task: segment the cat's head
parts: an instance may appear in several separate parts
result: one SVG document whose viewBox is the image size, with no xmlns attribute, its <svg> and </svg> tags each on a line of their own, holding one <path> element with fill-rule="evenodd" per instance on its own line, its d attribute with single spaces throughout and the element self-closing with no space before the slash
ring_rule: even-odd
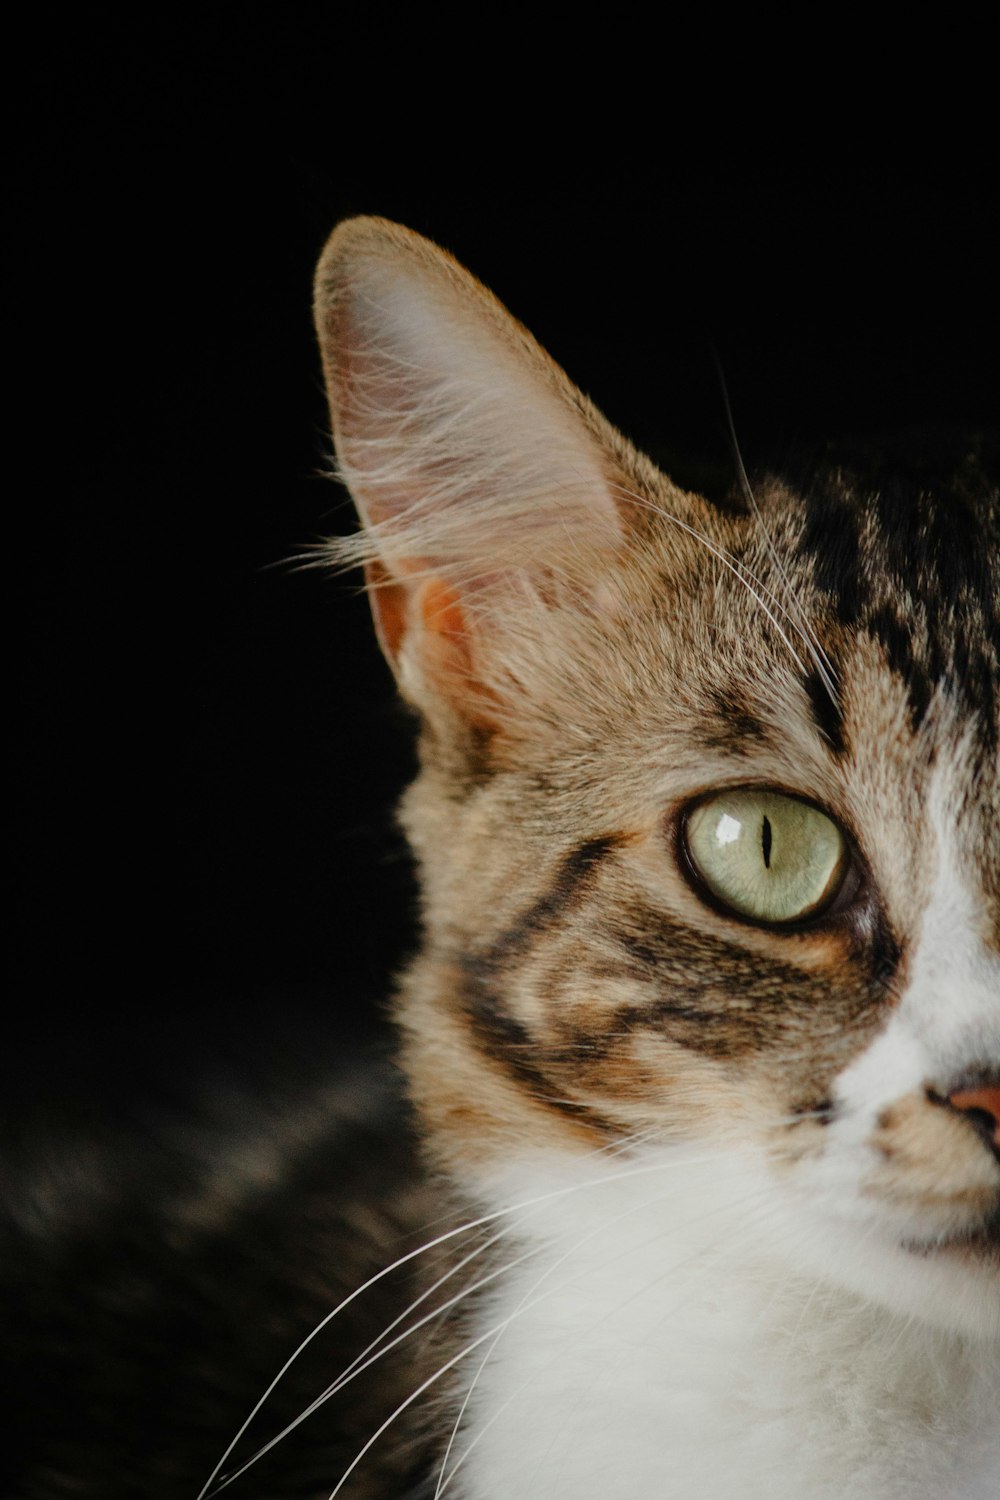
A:
<svg viewBox="0 0 1000 1500">
<path fill-rule="evenodd" d="M 676 487 L 608 425 L 498 302 L 444 253 L 396 225 L 361 218 L 337 229 L 318 268 L 317 311 L 339 465 L 366 528 L 333 555 L 365 564 L 379 637 L 404 695 L 420 713 L 423 770 L 403 809 L 422 872 L 427 940 L 400 1002 L 411 1084 L 440 1160 L 472 1184 L 540 1145 L 571 1158 L 630 1137 L 646 1150 L 697 1144 L 760 1165 L 817 1226 L 816 1244 L 859 1247 L 864 1289 L 911 1307 L 933 1294 L 945 1317 L 1000 1328 L 1000 506 L 971 450 L 945 494 L 917 480 L 868 483 L 829 466 L 801 494 L 768 479 L 720 507 Z"/>
</svg>

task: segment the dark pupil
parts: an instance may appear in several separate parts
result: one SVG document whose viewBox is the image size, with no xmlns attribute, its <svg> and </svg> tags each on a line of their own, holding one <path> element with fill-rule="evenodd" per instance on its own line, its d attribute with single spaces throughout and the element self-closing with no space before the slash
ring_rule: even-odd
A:
<svg viewBox="0 0 1000 1500">
<path fill-rule="evenodd" d="M 770 869 L 770 859 L 772 844 L 772 831 L 770 822 L 766 814 L 763 818 L 762 831 L 762 849 L 764 862 L 766 868 Z"/>
</svg>

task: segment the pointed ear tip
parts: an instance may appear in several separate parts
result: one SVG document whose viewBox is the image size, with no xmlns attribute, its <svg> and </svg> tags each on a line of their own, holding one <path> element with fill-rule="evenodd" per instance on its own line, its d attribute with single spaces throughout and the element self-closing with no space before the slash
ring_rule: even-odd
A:
<svg viewBox="0 0 1000 1500">
<path fill-rule="evenodd" d="M 387 222 L 370 216 L 357 216 L 343 220 L 337 224 L 327 239 L 317 263 L 314 281 L 315 305 L 318 313 L 327 308 L 339 294 L 352 265 L 368 251 L 377 246 Z"/>
<path fill-rule="evenodd" d="M 337 224 L 324 245 L 316 268 L 315 287 L 317 308 L 326 306 L 342 287 L 349 275 L 365 260 L 383 260 L 393 257 L 418 255 L 425 259 L 430 245 L 421 235 L 393 221 L 377 216 L 360 215 L 348 218 Z"/>
</svg>

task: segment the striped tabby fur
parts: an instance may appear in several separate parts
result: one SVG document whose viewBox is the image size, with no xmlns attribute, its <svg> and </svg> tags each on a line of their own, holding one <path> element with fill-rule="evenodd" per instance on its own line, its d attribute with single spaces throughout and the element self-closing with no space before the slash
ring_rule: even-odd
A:
<svg viewBox="0 0 1000 1500">
<path fill-rule="evenodd" d="M 463 1264 L 435 1297 L 467 1296 L 389 1358 L 409 1358 L 435 1454 L 425 1493 L 460 1500 L 669 1500 L 678 1496 L 993 1500 L 1000 1491 L 1000 1068 L 1000 500 L 973 442 L 940 488 L 912 466 L 863 480 L 834 465 L 810 474 L 801 489 L 767 478 L 720 507 L 679 489 L 616 433 L 487 291 L 435 246 L 385 221 L 357 219 L 336 230 L 318 267 L 317 314 L 339 466 L 365 524 L 358 538 L 332 546 L 332 561 L 364 563 L 379 635 L 403 694 L 419 714 L 422 769 L 401 814 L 422 870 L 425 942 L 398 996 L 404 1065 L 430 1161 L 477 1230 L 449 1242 Z M 851 869 L 835 902 L 819 917 L 782 926 L 743 918 L 705 892 L 688 867 L 684 818 L 697 799 L 723 788 L 774 787 L 826 810 L 845 833 Z M 340 1493 L 369 1494 L 362 1459 Z"/>
</svg>

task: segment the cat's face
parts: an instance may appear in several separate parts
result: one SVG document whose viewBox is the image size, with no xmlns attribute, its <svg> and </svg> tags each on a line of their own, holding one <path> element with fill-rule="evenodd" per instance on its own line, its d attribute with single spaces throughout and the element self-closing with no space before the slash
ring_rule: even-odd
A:
<svg viewBox="0 0 1000 1500">
<path fill-rule="evenodd" d="M 629 1141 L 635 1154 L 703 1147 L 706 1160 L 773 1183 L 782 1205 L 772 1235 L 867 1295 L 962 1326 L 1000 1330 L 1000 504 L 970 456 L 950 492 L 863 483 L 829 471 L 800 495 L 769 481 L 722 510 L 679 490 L 627 446 L 481 288 L 426 242 L 373 220 L 341 228 L 321 264 L 318 303 L 339 459 L 369 529 L 357 552 L 367 562 L 379 632 L 404 692 L 422 713 L 423 770 L 403 813 L 425 877 L 427 940 L 400 1007 L 412 1085 L 440 1160 L 476 1192 L 534 1153 L 569 1161 Z"/>
</svg>

